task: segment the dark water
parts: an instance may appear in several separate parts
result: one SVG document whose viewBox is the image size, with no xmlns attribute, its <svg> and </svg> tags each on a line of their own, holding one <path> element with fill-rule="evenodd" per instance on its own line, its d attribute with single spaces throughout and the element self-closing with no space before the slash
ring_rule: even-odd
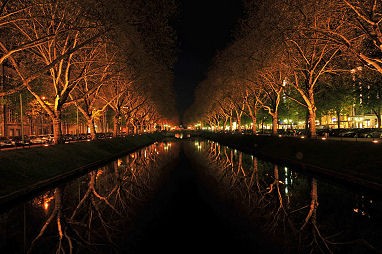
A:
<svg viewBox="0 0 382 254">
<path fill-rule="evenodd" d="M 180 141 L 155 144 L 91 172 L 71 182 L 60 185 L 30 200 L 11 208 L 0 216 L 0 249 L 5 253 L 149 253 L 155 252 L 172 253 L 376 253 L 381 250 L 381 194 L 310 175 L 305 175 L 292 169 L 271 164 L 212 142 L 202 141 Z"/>
</svg>

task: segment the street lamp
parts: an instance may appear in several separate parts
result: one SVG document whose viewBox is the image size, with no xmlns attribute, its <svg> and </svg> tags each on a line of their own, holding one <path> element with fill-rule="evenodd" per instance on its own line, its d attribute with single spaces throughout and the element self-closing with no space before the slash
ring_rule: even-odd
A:
<svg viewBox="0 0 382 254">
<path fill-rule="evenodd" d="M 41 105 L 41 135 L 44 134 L 43 118 L 44 110 L 45 110 Z M 45 103 L 46 98 L 47 97 L 43 96 L 41 98 L 45 105 L 46 101 Z"/>
<path fill-rule="evenodd" d="M 78 106 L 76 103 L 76 132 L 77 140 L 79 140 L 79 117 Z"/>
<path fill-rule="evenodd" d="M 24 133 L 23 118 L 23 106 L 22 95 L 20 92 L 19 96 L 20 102 L 20 116 L 21 126 L 21 130 L 22 144 L 24 144 Z"/>
</svg>

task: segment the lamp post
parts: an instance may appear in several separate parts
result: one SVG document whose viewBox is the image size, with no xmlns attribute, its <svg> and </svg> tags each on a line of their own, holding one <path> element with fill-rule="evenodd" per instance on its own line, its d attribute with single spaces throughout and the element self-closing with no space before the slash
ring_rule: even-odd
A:
<svg viewBox="0 0 382 254">
<path fill-rule="evenodd" d="M 19 96 L 20 102 L 20 116 L 21 126 L 21 130 L 22 144 L 24 144 L 24 133 L 23 118 L 23 106 L 22 95 L 20 92 Z"/>
<path fill-rule="evenodd" d="M 0 135 L 7 136 L 6 117 L 6 106 L 4 102 L 4 96 L 1 96 L 0 104 L 1 110 L 1 117 L 0 117 L 2 120 L 0 130 Z M 4 90 L 4 86 L 6 81 L 5 70 L 5 60 L 2 64 L 2 73 L 1 88 L 1 92 L 5 91 Z"/>
<path fill-rule="evenodd" d="M 107 133 L 106 126 L 106 110 L 104 110 L 103 115 L 103 132 L 106 133 Z"/>
<path fill-rule="evenodd" d="M 77 140 L 79 140 L 79 116 L 78 107 L 76 104 L 76 132 Z"/>
</svg>

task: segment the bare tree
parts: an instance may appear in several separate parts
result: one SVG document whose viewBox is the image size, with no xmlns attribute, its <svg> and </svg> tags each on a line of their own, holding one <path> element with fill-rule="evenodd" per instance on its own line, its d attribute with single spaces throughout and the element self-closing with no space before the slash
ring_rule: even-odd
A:
<svg viewBox="0 0 382 254">
<path fill-rule="evenodd" d="M 115 73 L 119 71 L 112 67 L 115 63 L 115 56 L 116 52 L 110 52 L 107 44 L 103 42 L 99 42 L 99 44 L 89 49 L 89 54 L 78 56 L 79 68 L 82 64 L 83 77 L 75 88 L 70 94 L 70 98 L 74 101 L 76 101 L 76 106 L 86 119 L 91 134 L 92 140 L 96 140 L 96 134 L 94 120 L 100 113 L 104 111 L 108 104 L 103 102 L 99 97 L 101 90 L 111 82 L 111 77 L 119 74 Z"/>
</svg>

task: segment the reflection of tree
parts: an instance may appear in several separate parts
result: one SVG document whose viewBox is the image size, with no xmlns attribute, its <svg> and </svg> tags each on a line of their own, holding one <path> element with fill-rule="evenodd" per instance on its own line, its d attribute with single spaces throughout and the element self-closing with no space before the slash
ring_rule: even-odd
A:
<svg viewBox="0 0 382 254">
<path fill-rule="evenodd" d="M 55 188 L 53 197 L 49 196 L 54 205 L 38 233 L 31 243 L 28 253 L 38 252 L 40 248 L 52 248 L 44 246 L 46 237 L 57 232 L 58 240 L 56 247 L 56 253 L 78 253 L 85 249 L 87 253 L 97 253 L 101 248 L 105 248 L 109 251 L 120 251 L 115 243 L 120 241 L 119 237 L 126 237 L 121 235 L 126 229 L 119 229 L 131 220 L 131 215 L 135 214 L 137 209 L 146 202 L 156 187 L 163 171 L 158 170 L 174 158 L 169 151 L 171 146 L 168 142 L 166 150 L 163 143 L 150 146 L 121 158 L 114 162 L 89 173 L 74 183 L 65 185 L 65 198 L 63 198 L 64 188 Z M 43 199 L 49 198 L 44 194 L 41 198 L 36 198 L 34 202 L 44 207 Z M 58 227 L 50 227 L 55 220 Z M 175 154 L 178 149 L 174 149 Z"/>
<path fill-rule="evenodd" d="M 270 204 L 274 205 L 272 213 L 272 218 L 269 224 L 269 231 L 275 232 L 274 231 L 278 230 L 281 221 L 284 226 L 284 230 L 291 230 L 293 235 L 297 234 L 295 226 L 291 220 L 284 204 L 284 198 L 281 192 L 281 187 L 280 185 L 282 182 L 279 177 L 279 167 L 275 164 L 273 169 L 274 173 L 274 181 L 270 184 L 268 194 L 272 194 L 272 192 L 275 192 L 275 196 L 273 201 L 277 201 L 275 202 L 269 201 L 269 205 Z M 290 226 L 287 228 L 285 227 Z"/>
<path fill-rule="evenodd" d="M 57 230 L 59 235 L 59 242 L 57 250 L 57 253 L 61 253 L 62 249 L 62 243 L 64 235 L 66 240 L 67 239 L 69 244 L 71 243 L 71 239 L 65 234 L 63 233 L 62 228 L 62 222 L 61 224 L 62 218 L 62 189 L 59 187 L 54 189 L 54 206 L 53 210 L 50 215 L 45 222 L 40 231 L 38 235 L 33 239 L 29 249 L 27 253 L 30 253 L 37 242 L 43 235 L 47 229 L 49 225 L 53 222 L 54 219 L 56 219 L 57 226 Z"/>
<path fill-rule="evenodd" d="M 350 246 L 357 244 L 375 252 L 375 248 L 363 239 L 348 241 L 340 240 L 345 234 L 338 228 L 325 224 L 325 219 L 318 220 L 318 184 L 316 178 L 306 179 L 296 178 L 296 173 L 284 167 L 260 161 L 256 158 L 226 147 L 222 147 L 217 143 L 209 143 L 206 153 L 198 153 L 200 160 L 206 162 L 220 186 L 217 186 L 219 197 L 223 198 L 225 202 L 233 202 L 252 221 L 261 220 L 264 232 L 268 233 L 284 241 L 286 247 L 293 252 L 314 252 L 332 253 L 342 249 L 345 245 Z"/>
</svg>

